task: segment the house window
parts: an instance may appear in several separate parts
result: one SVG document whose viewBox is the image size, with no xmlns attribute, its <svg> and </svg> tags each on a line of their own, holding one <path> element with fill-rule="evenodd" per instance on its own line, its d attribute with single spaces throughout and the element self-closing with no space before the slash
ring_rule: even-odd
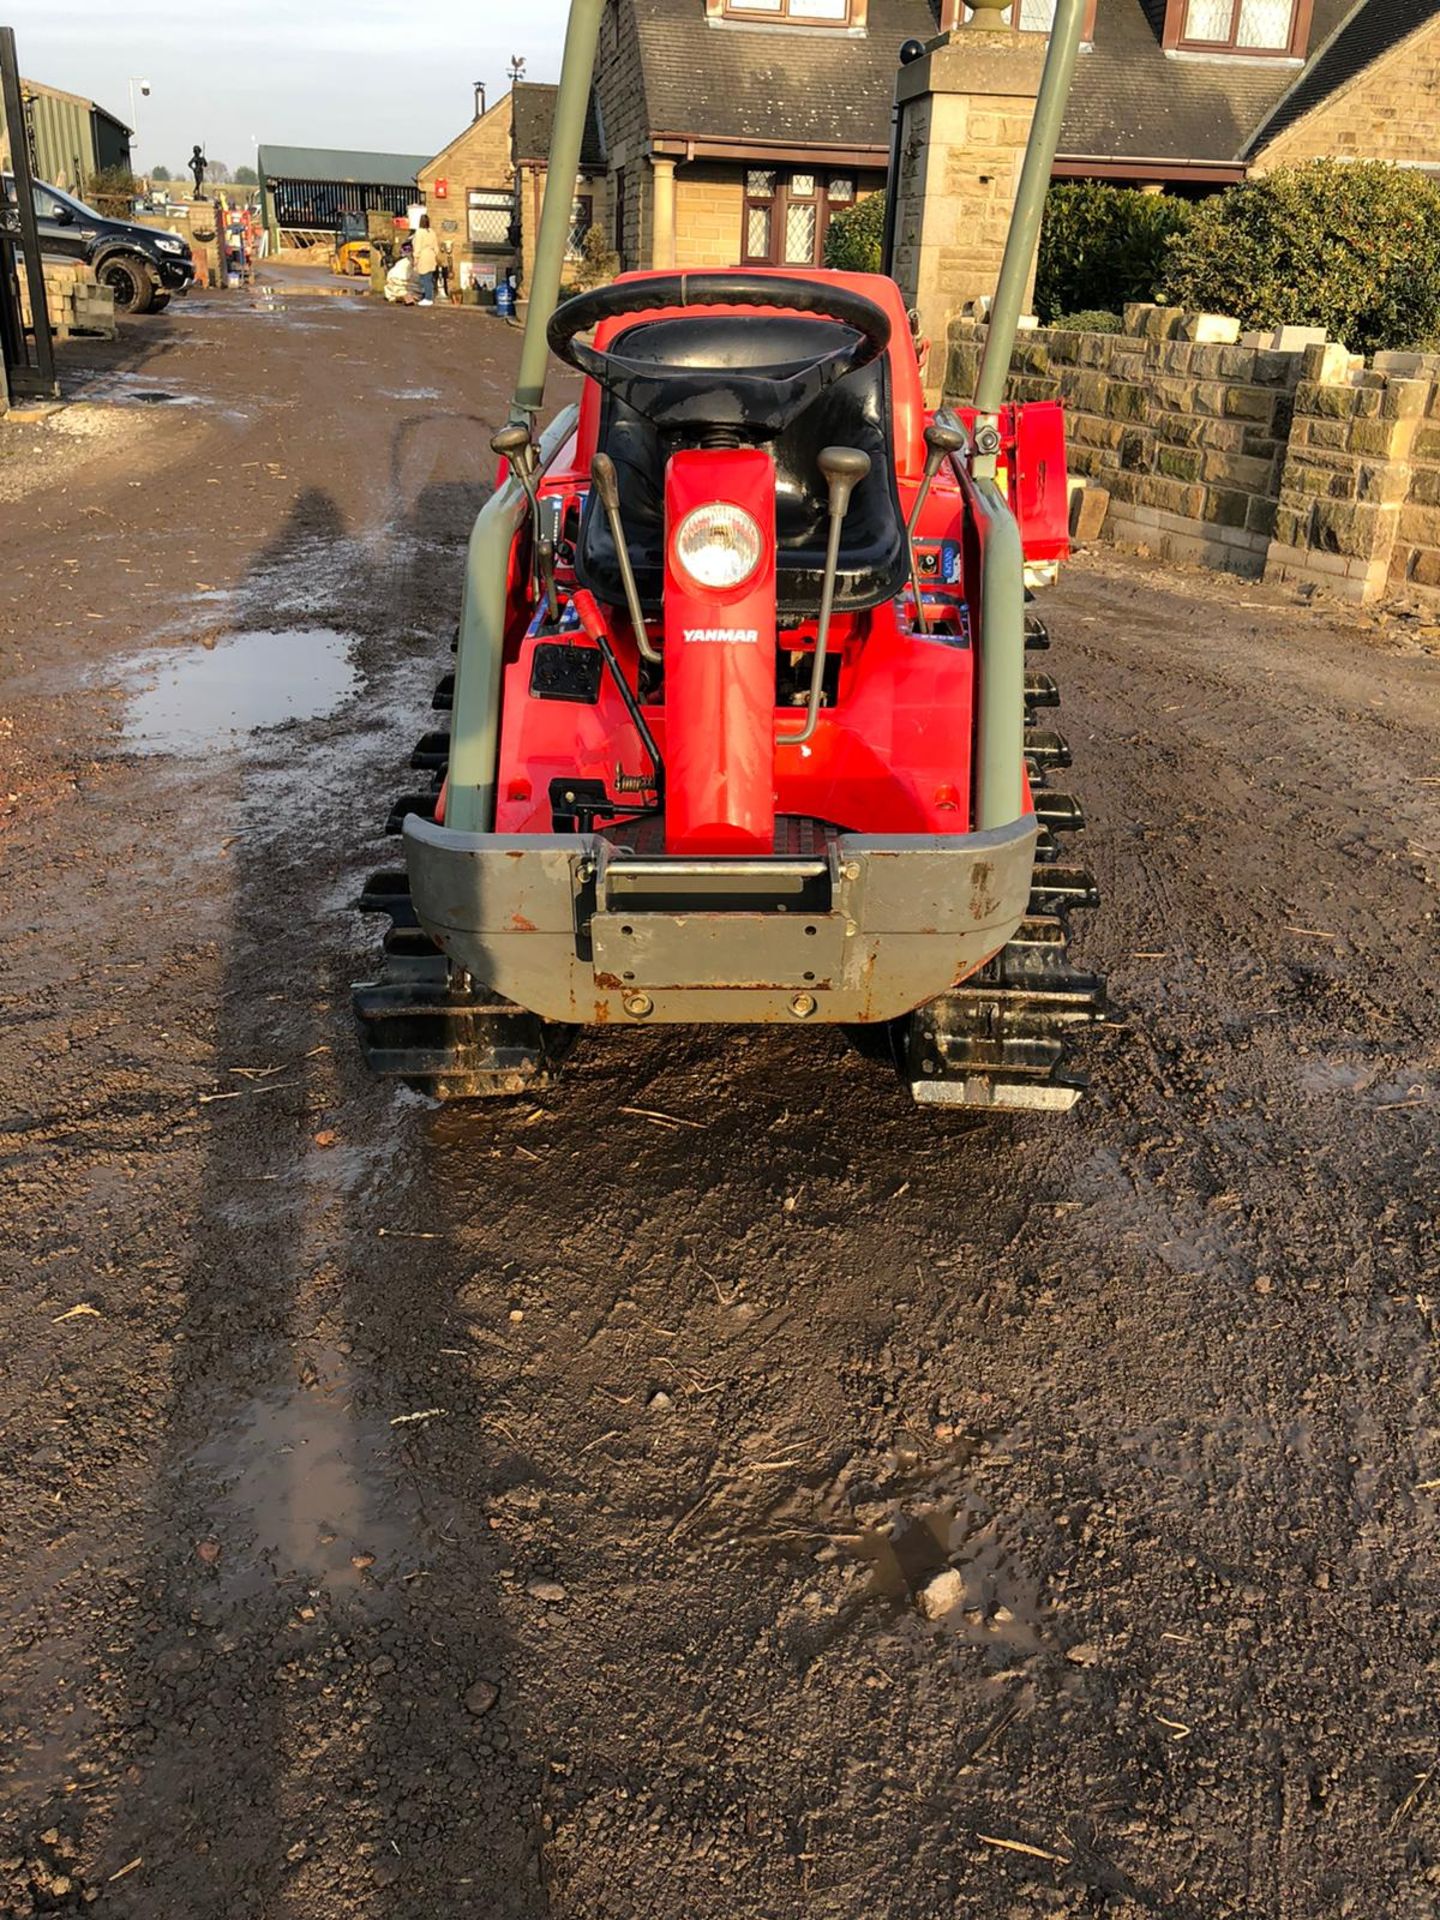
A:
<svg viewBox="0 0 1440 1920">
<path fill-rule="evenodd" d="M 783 20 L 814 25 L 849 26 L 851 18 L 851 0 L 723 0 L 723 17 L 741 20 Z"/>
<path fill-rule="evenodd" d="M 1025 32 L 1050 33 L 1054 28 L 1057 0 L 1012 0 L 1012 4 L 1003 17 L 1017 30 Z M 1094 37 L 1097 0 L 1087 0 L 1082 27 L 1082 40 L 1088 44 Z M 974 11 L 967 8 L 967 17 L 974 19 Z"/>
<path fill-rule="evenodd" d="M 482 247 L 506 247 L 509 243 L 511 226 L 514 214 L 514 196 L 509 190 L 473 189 L 467 195 L 467 228 L 470 245 Z"/>
<path fill-rule="evenodd" d="M 1292 53 L 1296 37 L 1297 0 L 1181 0 L 1181 20 L 1173 43 L 1185 48 L 1276 54 Z"/>
<path fill-rule="evenodd" d="M 822 264 L 824 239 L 832 208 L 840 208 L 854 201 L 856 190 L 855 175 L 751 168 L 745 172 L 745 208 L 742 235 L 742 259 L 749 264 L 812 266 Z"/>
<path fill-rule="evenodd" d="M 593 195 L 575 195 L 572 201 L 570 227 L 567 242 L 567 257 L 577 259 L 583 256 L 585 239 L 593 223 Z"/>
</svg>

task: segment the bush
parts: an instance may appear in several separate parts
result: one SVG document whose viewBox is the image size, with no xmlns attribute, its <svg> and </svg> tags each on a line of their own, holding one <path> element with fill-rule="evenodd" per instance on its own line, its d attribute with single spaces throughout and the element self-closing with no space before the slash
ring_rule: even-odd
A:
<svg viewBox="0 0 1440 1920">
<path fill-rule="evenodd" d="M 1153 301 L 1175 238 L 1186 230 L 1195 210 L 1188 201 L 1095 183 L 1053 185 L 1048 194 L 1039 249 L 1035 298 L 1037 316 L 1048 325 L 1058 313 L 1120 310 L 1127 301 Z"/>
<path fill-rule="evenodd" d="M 885 216 L 886 197 L 884 192 L 876 192 L 832 216 L 826 233 L 824 249 L 825 266 L 833 269 L 854 272 L 879 272 L 881 267 L 881 249 Z"/>
<path fill-rule="evenodd" d="M 93 173 L 89 176 L 82 198 L 97 211 L 110 219 L 130 219 L 138 189 L 137 181 L 129 167 L 116 165 Z"/>
<path fill-rule="evenodd" d="M 1246 326 L 1269 327 L 1292 324 L 1322 327 L 1356 353 L 1406 346 L 1440 331 L 1440 186 L 1422 174 L 1374 162 L 1348 164 L 1317 160 L 1244 183 L 1203 204 L 1171 254 L 1162 292 L 1171 303 L 1237 316 Z"/>
<path fill-rule="evenodd" d="M 1049 323 L 1058 328 L 1075 331 L 1105 334 L 1117 334 L 1123 331 L 1123 315 L 1106 310 L 1086 310 L 1061 316 Z"/>
<path fill-rule="evenodd" d="M 619 256 L 610 247 L 604 229 L 597 224 L 588 228 L 583 238 L 580 258 L 577 264 L 574 279 L 575 292 L 587 291 L 613 280 L 619 270 Z"/>
</svg>

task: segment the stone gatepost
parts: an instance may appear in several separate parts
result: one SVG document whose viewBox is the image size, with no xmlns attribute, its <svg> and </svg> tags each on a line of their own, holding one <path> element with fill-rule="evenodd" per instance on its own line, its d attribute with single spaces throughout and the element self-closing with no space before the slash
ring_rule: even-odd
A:
<svg viewBox="0 0 1440 1920">
<path fill-rule="evenodd" d="M 967 304 L 994 294 L 1025 149 L 1029 137 L 1047 48 L 1047 36 L 992 24 L 995 14 L 977 11 L 969 24 L 952 24 L 899 74 L 900 144 L 897 174 L 894 273 L 909 306 L 919 309 L 921 334 L 934 343 L 926 376 L 928 396 L 937 397 L 944 377 L 948 326 Z M 945 0 L 941 24 L 951 23 L 963 10 L 958 0 Z M 980 6 L 992 9 L 1006 0 L 980 0 Z"/>
</svg>

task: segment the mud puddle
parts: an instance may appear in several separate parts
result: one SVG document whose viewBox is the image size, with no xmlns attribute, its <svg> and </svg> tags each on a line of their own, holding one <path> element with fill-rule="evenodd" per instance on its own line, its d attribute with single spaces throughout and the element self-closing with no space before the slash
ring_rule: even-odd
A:
<svg viewBox="0 0 1440 1920">
<path fill-rule="evenodd" d="M 202 1555 L 230 1594 L 253 1592 L 293 1578 L 334 1593 L 364 1591 L 394 1572 L 413 1552 L 415 1513 L 395 1477 L 403 1433 L 380 1414 L 361 1411 L 355 1404 L 355 1384 L 339 1355 L 331 1355 L 326 1369 L 308 1368 L 301 1384 L 264 1391 L 233 1415 L 195 1458 L 194 1469 L 214 1480 L 213 1537 Z"/>
<path fill-rule="evenodd" d="M 239 633 L 210 648 L 148 653 L 127 663 L 127 679 L 137 687 L 130 700 L 123 725 L 123 742 L 131 752 L 185 756 L 236 747 L 248 734 L 296 721 L 311 721 L 328 716 L 356 691 L 361 676 L 351 660 L 351 638 L 329 628 Z"/>
</svg>

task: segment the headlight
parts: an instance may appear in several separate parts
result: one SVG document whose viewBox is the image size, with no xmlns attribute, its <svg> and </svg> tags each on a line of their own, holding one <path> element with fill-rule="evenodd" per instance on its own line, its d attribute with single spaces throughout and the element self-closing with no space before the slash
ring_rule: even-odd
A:
<svg viewBox="0 0 1440 1920">
<path fill-rule="evenodd" d="M 761 531 L 755 519 L 740 506 L 718 501 L 693 510 L 684 517 L 675 532 L 673 548 L 675 560 L 697 585 L 714 590 L 734 589 L 749 579 L 759 565 L 763 545 Z"/>
<path fill-rule="evenodd" d="M 156 241 L 157 248 L 168 253 L 180 254 L 188 251 L 183 242 L 176 239 L 166 238 L 161 238 Z"/>
</svg>

